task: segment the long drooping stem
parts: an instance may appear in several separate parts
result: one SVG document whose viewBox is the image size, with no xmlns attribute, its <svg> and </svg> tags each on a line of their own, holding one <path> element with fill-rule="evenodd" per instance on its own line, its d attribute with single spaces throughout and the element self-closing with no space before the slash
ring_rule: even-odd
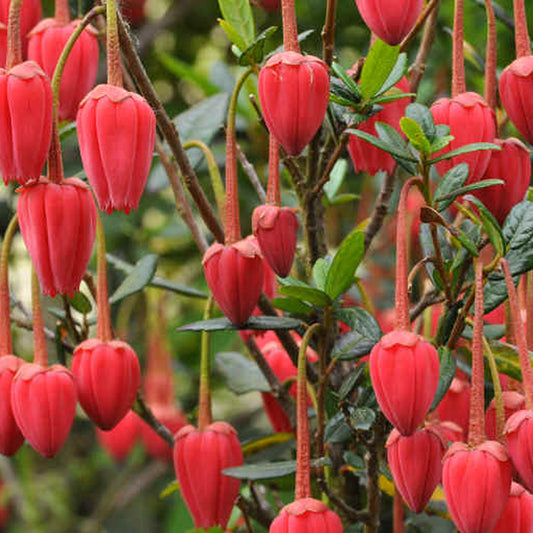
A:
<svg viewBox="0 0 533 533">
<path fill-rule="evenodd" d="M 210 333 L 203 330 L 201 340 L 200 380 L 199 398 L 198 427 L 199 431 L 204 431 L 212 422 L 211 397 L 210 361 Z M 210 296 L 206 305 L 204 316 L 205 321 L 210 318 L 213 304 L 213 300 Z"/>
<path fill-rule="evenodd" d="M 21 14 L 22 0 L 12 0 L 10 4 L 8 20 L 7 35 L 6 71 L 10 69 L 16 65 L 22 62 L 22 50 L 21 31 L 20 27 L 21 23 Z"/>
<path fill-rule="evenodd" d="M 107 278 L 107 266 L 106 255 L 105 234 L 101 217 L 97 215 L 97 307 L 98 311 L 97 326 L 97 335 L 100 340 L 107 342 L 112 340 L 112 333 L 110 317 L 110 309 L 108 293 Z"/>
<path fill-rule="evenodd" d="M 452 97 L 455 97 L 460 94 L 465 92 L 466 88 L 465 78 L 464 59 L 464 0 L 455 0 L 454 24 L 453 33 L 453 47 L 452 70 Z"/>
<path fill-rule="evenodd" d="M 489 364 L 492 382 L 494 389 L 495 418 L 496 440 L 503 442 L 503 432 L 505 421 L 505 411 L 504 407 L 501 383 L 495 358 L 489 343 L 483 335 L 483 344 L 485 353 L 486 353 Z"/>
<path fill-rule="evenodd" d="M 69 4 L 68 0 L 55 0 L 55 18 L 58 23 L 63 26 L 67 25 L 70 21 L 70 11 Z"/>
<path fill-rule="evenodd" d="M 279 147 L 277 141 L 271 133 L 269 139 L 269 158 L 268 175 L 267 198 L 267 203 L 277 206 L 280 206 L 281 202 L 280 185 L 279 156 Z"/>
<path fill-rule="evenodd" d="M 497 42 L 496 21 L 492 0 L 485 0 L 487 17 L 487 34 L 486 57 L 485 80 L 485 99 L 491 108 L 495 111 L 497 98 L 497 81 L 496 77 L 497 59 Z"/>
<path fill-rule="evenodd" d="M 13 238 L 18 226 L 18 217 L 15 213 L 9 224 L 4 237 L 0 259 L 0 356 L 11 354 L 13 350 L 12 345 L 10 310 L 9 279 L 8 270 L 9 255 Z"/>
<path fill-rule="evenodd" d="M 282 12 L 283 34 L 283 42 L 285 51 L 300 52 L 300 48 L 298 38 L 297 22 L 295 8 L 295 4 L 294 0 L 282 0 Z"/>
<path fill-rule="evenodd" d="M 107 24 L 107 41 L 106 45 L 107 57 L 107 80 L 110 85 L 121 87 L 123 86 L 123 80 L 120 62 L 120 51 L 118 31 L 117 20 L 117 16 L 115 0 L 107 0 L 106 6 L 107 6 L 106 14 Z"/>
<path fill-rule="evenodd" d="M 46 343 L 40 296 L 40 285 L 35 270 L 32 269 L 31 291 L 32 297 L 33 331 L 34 337 L 34 363 L 47 368 L 48 363 Z"/>
<path fill-rule="evenodd" d="M 511 324 L 519 354 L 519 358 L 523 381 L 526 404 L 526 408 L 530 411 L 533 407 L 533 373 L 527 347 L 527 343 L 525 334 L 521 319 L 517 293 L 511 274 L 509 266 L 505 259 L 501 259 L 501 263 L 503 267 L 509 300 L 510 313 L 511 317 Z"/>
<path fill-rule="evenodd" d="M 408 287 L 408 257 L 407 234 L 407 200 L 410 188 L 414 185 L 421 183 L 420 178 L 414 177 L 406 182 L 402 189 L 398 206 L 398 213 L 396 237 L 396 285 L 395 308 L 396 317 L 395 322 L 396 329 L 401 330 L 410 330 Z"/>
<path fill-rule="evenodd" d="M 297 386 L 297 469 L 296 473 L 295 500 L 311 497 L 310 470 L 310 452 L 309 433 L 307 403 L 307 376 L 306 372 L 307 350 L 310 340 L 315 333 L 323 327 L 319 324 L 314 324 L 308 328 L 302 340 L 299 351 L 298 363 Z"/>
<path fill-rule="evenodd" d="M 524 0 L 514 0 L 513 3 L 515 27 L 515 38 L 516 54 L 517 58 L 531 55 L 530 39 L 527 24 L 527 19 L 525 9 L 525 4 Z"/>
<path fill-rule="evenodd" d="M 226 195 L 225 218 L 225 245 L 231 245 L 241 239 L 239 208 L 236 149 L 236 136 L 235 125 L 238 97 L 241 89 L 249 75 L 253 72 L 252 68 L 248 68 L 241 76 L 238 80 L 233 91 L 229 106 L 226 133 Z"/>
<path fill-rule="evenodd" d="M 483 348 L 483 323 L 484 307 L 483 284 L 483 264 L 479 260 L 475 267 L 475 312 L 472 351 L 472 379 L 470 405 L 469 446 L 476 446 L 482 443 L 485 439 L 484 396 L 484 371 Z"/>
</svg>

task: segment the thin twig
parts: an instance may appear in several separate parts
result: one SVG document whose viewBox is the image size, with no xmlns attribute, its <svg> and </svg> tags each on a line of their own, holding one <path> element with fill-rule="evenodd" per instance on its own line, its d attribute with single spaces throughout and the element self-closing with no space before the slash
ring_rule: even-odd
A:
<svg viewBox="0 0 533 533">
<path fill-rule="evenodd" d="M 145 402 L 142 394 L 139 390 L 137 393 L 136 400 L 132 408 L 144 421 L 148 423 L 153 430 L 172 448 L 174 444 L 174 437 L 170 430 L 159 421 Z"/>
<path fill-rule="evenodd" d="M 329 66 L 332 65 L 334 52 L 335 30 L 335 20 L 337 4 L 337 0 L 327 0 L 326 16 L 324 25 L 322 30 L 323 52 L 323 58 L 325 63 Z"/>
<path fill-rule="evenodd" d="M 439 0 L 431 0 L 417 21 L 415 25 L 409 33 L 400 44 L 400 52 L 403 52 L 409 45 L 419 32 L 422 27 L 433 10 L 438 4 Z"/>
<path fill-rule="evenodd" d="M 329 159 L 325 169 L 321 177 L 313 189 L 311 194 L 318 195 L 323 188 L 325 184 L 329 181 L 331 172 L 333 169 L 337 161 L 342 154 L 349 140 L 349 134 L 342 134 L 336 147 L 334 151 Z"/>
<path fill-rule="evenodd" d="M 238 144 L 236 146 L 237 155 L 244 171 L 248 177 L 250 181 L 258 196 L 262 203 L 267 203 L 267 196 L 265 191 L 254 167 L 247 158 L 245 154 L 242 150 Z"/>
</svg>

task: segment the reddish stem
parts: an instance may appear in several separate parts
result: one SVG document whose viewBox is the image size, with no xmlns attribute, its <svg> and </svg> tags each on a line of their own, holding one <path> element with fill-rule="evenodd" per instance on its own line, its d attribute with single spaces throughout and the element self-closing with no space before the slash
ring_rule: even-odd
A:
<svg viewBox="0 0 533 533">
<path fill-rule="evenodd" d="M 483 326 L 484 306 L 483 283 L 483 264 L 478 260 L 475 269 L 475 308 L 474 325 L 472 349 L 472 370 L 469 431 L 469 446 L 476 446 L 485 441 L 484 393 Z"/>
<path fill-rule="evenodd" d="M 236 152 L 236 141 L 234 131 L 228 127 L 226 137 L 226 192 L 225 215 L 225 244 L 230 245 L 241 240 L 238 188 Z"/>
<path fill-rule="evenodd" d="M 396 237 L 396 285 L 395 308 L 396 317 L 395 322 L 395 329 L 410 331 L 408 286 L 408 264 L 407 225 L 407 200 L 410 188 L 414 185 L 422 183 L 419 177 L 411 177 L 404 185 L 401 192 L 398 207 L 398 213 Z"/>
<path fill-rule="evenodd" d="M 34 363 L 42 366 L 46 368 L 48 365 L 46 342 L 40 296 L 40 285 L 35 271 L 32 268 L 32 304 L 33 322 L 34 344 Z"/>
<path fill-rule="evenodd" d="M 98 311 L 97 326 L 97 337 L 102 341 L 107 342 L 111 341 L 113 337 L 112 332 L 110 316 L 110 309 L 108 293 L 107 278 L 105 235 L 103 227 L 103 223 L 101 217 L 97 215 L 97 307 Z"/>
<path fill-rule="evenodd" d="M 452 98 L 466 91 L 465 77 L 464 60 L 464 0 L 455 0 L 454 24 L 453 35 L 453 47 L 452 70 Z"/>
<path fill-rule="evenodd" d="M 283 34 L 283 38 L 284 50 L 294 52 L 300 53 L 300 47 L 298 38 L 297 19 L 296 20 L 295 4 L 294 0 L 282 0 L 282 12 Z"/>
<path fill-rule="evenodd" d="M 65 26 L 69 24 L 70 20 L 70 13 L 69 4 L 68 0 L 55 0 L 55 19 L 60 25 Z"/>
<path fill-rule="evenodd" d="M 395 485 L 395 489 L 393 503 L 393 533 L 403 533 L 404 529 L 404 510 L 403 499 L 396 486 Z"/>
<path fill-rule="evenodd" d="M 494 10 L 492 4 L 492 0 L 485 0 L 487 17 L 487 34 L 486 57 L 485 82 L 485 99 L 490 107 L 494 110 L 496 109 L 497 97 L 497 80 L 496 76 L 497 62 L 497 41 L 496 20 Z"/>
<path fill-rule="evenodd" d="M 274 136 L 270 133 L 269 140 L 269 159 L 268 176 L 267 199 L 267 203 L 274 205 L 279 207 L 281 205 L 280 186 L 279 155 L 279 146 Z"/>
<path fill-rule="evenodd" d="M 526 13 L 525 10 L 525 4 L 524 0 L 513 0 L 515 28 L 515 38 L 516 54 L 517 58 L 531 55 L 530 39 L 528 30 Z"/>
<path fill-rule="evenodd" d="M 58 109 L 54 102 L 54 108 L 53 113 L 54 115 L 52 127 L 52 136 L 51 143 L 48 155 L 48 169 L 47 176 L 49 181 L 53 183 L 60 184 L 64 178 L 64 172 L 63 168 L 61 146 L 59 133 L 58 116 Z"/>
<path fill-rule="evenodd" d="M 526 408 L 530 411 L 533 407 L 533 373 L 529 356 L 524 328 L 521 319 L 517 293 L 511 274 L 508 263 L 505 259 L 501 259 L 501 263 L 503 267 L 507 289 L 509 300 L 509 304 L 511 320 L 511 326 L 514 332 L 515 341 L 518 349 L 526 402 Z"/>
<path fill-rule="evenodd" d="M 10 308 L 9 281 L 8 269 L 9 255 L 14 234 L 18 226 L 18 216 L 15 214 L 9 224 L 5 234 L 0 257 L 0 357 L 5 355 L 12 354 L 13 350 L 12 343 L 11 327 Z"/>
<path fill-rule="evenodd" d="M 10 6 L 9 11 L 7 33 L 6 72 L 16 65 L 22 62 L 22 48 L 21 31 L 20 27 L 21 23 L 21 14 L 22 0 L 12 0 Z"/>
<path fill-rule="evenodd" d="M 526 276 L 527 287 L 526 306 L 526 313 L 527 335 L 527 345 L 529 350 L 533 350 L 533 273 L 529 272 Z"/>
<path fill-rule="evenodd" d="M 297 465 L 295 491 L 295 499 L 311 498 L 310 467 L 310 462 L 311 454 L 310 449 L 308 419 L 307 386 L 307 380 L 306 367 L 307 359 L 306 355 L 309 342 L 314 333 L 323 326 L 319 324 L 314 324 L 306 331 L 299 349 L 297 381 Z"/>
<path fill-rule="evenodd" d="M 122 71 L 120 61 L 120 51 L 118 31 L 116 7 L 115 0 L 107 0 L 106 6 L 107 38 L 106 46 L 107 58 L 107 79 L 108 83 L 115 86 L 122 87 L 123 83 Z"/>
</svg>

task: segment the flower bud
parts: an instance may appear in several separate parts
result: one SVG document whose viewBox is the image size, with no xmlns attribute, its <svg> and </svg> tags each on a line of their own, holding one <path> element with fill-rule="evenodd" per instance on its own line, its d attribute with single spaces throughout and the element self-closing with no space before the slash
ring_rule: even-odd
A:
<svg viewBox="0 0 533 533">
<path fill-rule="evenodd" d="M 25 362 L 21 359 L 13 355 L 5 355 L 0 358 L 0 452 L 2 455 L 11 456 L 15 454 L 23 443 L 24 438 L 17 424 L 13 414 L 11 399 L 11 391 L 13 383 L 13 379 L 18 370 Z"/>
<path fill-rule="evenodd" d="M 331 533 L 342 533 L 343 530 L 340 518 L 321 501 L 310 498 L 301 498 L 285 506 L 270 526 L 269 533 L 306 533 L 310 532 Z"/>
</svg>

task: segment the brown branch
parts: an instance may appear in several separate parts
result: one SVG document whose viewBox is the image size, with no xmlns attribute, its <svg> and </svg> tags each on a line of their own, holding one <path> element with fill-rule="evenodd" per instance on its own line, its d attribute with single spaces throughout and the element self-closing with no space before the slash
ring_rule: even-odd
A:
<svg viewBox="0 0 533 533">
<path fill-rule="evenodd" d="M 159 421 L 145 402 L 141 391 L 137 392 L 136 400 L 132 408 L 132 410 L 140 416 L 171 448 L 173 448 L 174 442 L 174 437 L 170 430 Z"/>
<path fill-rule="evenodd" d="M 337 4 L 337 0 L 327 0 L 326 16 L 324 25 L 322 30 L 323 52 L 323 58 L 325 63 L 329 66 L 332 65 L 334 52 L 335 30 L 335 20 Z"/>
<path fill-rule="evenodd" d="M 265 191 L 254 167 L 247 158 L 245 154 L 237 143 L 236 148 L 238 158 L 245 173 L 248 177 L 250 181 L 258 196 L 262 203 L 267 203 L 267 196 Z"/>
<path fill-rule="evenodd" d="M 431 0 L 417 21 L 415 25 L 409 33 L 403 40 L 400 45 L 400 52 L 404 52 L 411 42 L 416 36 L 432 12 L 437 6 L 440 0 Z"/>
<path fill-rule="evenodd" d="M 342 154 L 349 140 L 349 134 L 342 134 L 336 147 L 328 161 L 325 169 L 321 177 L 313 189 L 311 195 L 318 195 L 330 178 L 330 174 L 334 167 L 337 161 Z"/>
</svg>

